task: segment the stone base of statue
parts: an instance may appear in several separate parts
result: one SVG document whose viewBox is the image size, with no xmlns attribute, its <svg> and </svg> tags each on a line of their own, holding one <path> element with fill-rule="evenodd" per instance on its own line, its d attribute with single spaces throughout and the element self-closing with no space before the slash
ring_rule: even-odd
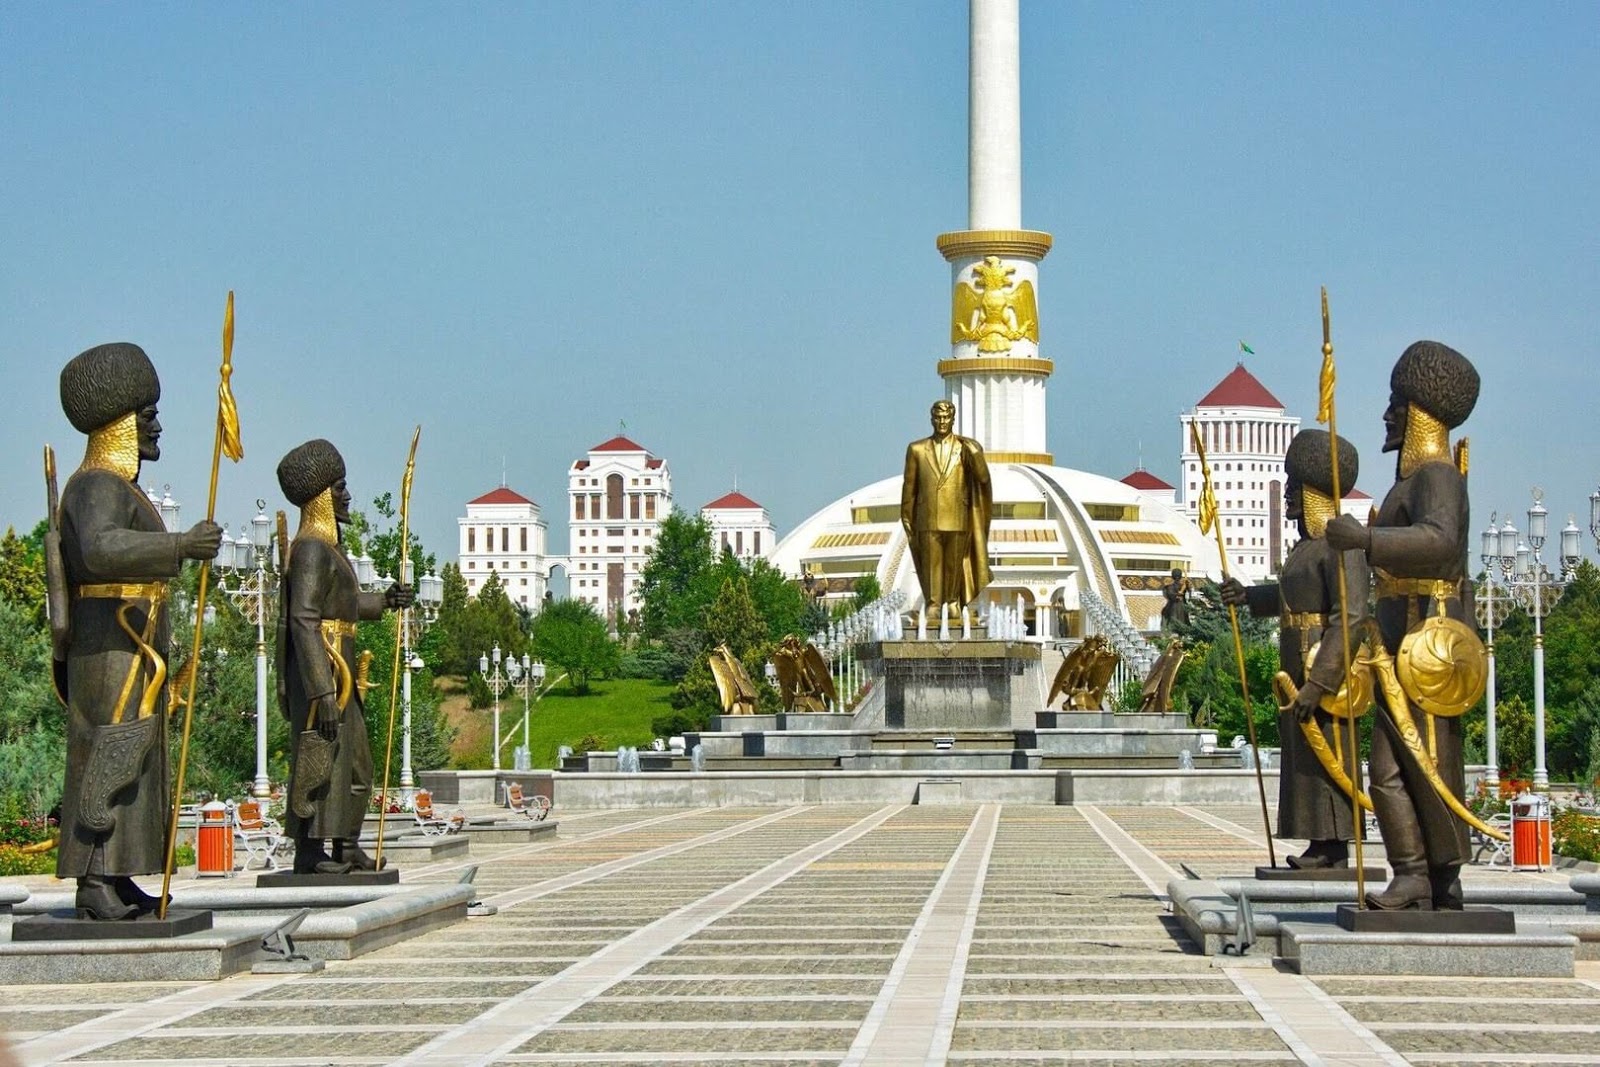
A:
<svg viewBox="0 0 1600 1067">
<path fill-rule="evenodd" d="M 1009 730 L 1018 725 L 1032 727 L 1039 700 L 1040 649 L 1036 644 L 983 639 L 884 641 L 858 646 L 868 675 L 881 678 L 884 688 L 884 725 L 891 730 Z"/>
<path fill-rule="evenodd" d="M 379 871 L 355 870 L 340 874 L 298 874 L 290 872 L 273 872 L 258 876 L 256 886 L 263 888 L 301 888 L 347 886 L 375 886 L 396 884 L 399 880 L 399 871 L 391 866 Z"/>
<path fill-rule="evenodd" d="M 1511 934 L 1516 932 L 1515 913 L 1504 908 L 1489 906 L 1469 906 L 1459 911 L 1445 910 L 1420 911 L 1416 910 L 1389 911 L 1358 907 L 1354 904 L 1340 904 L 1336 911 L 1336 922 L 1340 929 L 1356 933 L 1387 934 Z"/>
<path fill-rule="evenodd" d="M 154 913 L 123 920 L 109 921 L 77 917 L 75 909 L 60 909 L 15 920 L 12 925 L 11 940 L 15 942 L 106 940 L 172 938 L 212 929 L 212 911 L 169 907 L 166 918 L 157 918 Z"/>
<path fill-rule="evenodd" d="M 1363 872 L 1354 867 L 1309 868 L 1305 869 L 1282 866 L 1278 867 L 1257 866 L 1254 871 L 1254 878 L 1263 881 L 1297 881 L 1356 882 L 1360 873 L 1361 879 L 1370 885 L 1384 883 L 1390 878 L 1387 868 L 1367 866 Z"/>
</svg>

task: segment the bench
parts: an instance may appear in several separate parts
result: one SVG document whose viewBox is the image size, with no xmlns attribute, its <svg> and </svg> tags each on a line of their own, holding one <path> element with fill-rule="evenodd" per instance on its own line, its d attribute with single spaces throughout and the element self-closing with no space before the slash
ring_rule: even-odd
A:
<svg viewBox="0 0 1600 1067">
<path fill-rule="evenodd" d="M 243 852 L 242 870 L 250 870 L 253 862 L 260 861 L 262 870 L 278 870 L 293 843 L 284 836 L 281 824 L 264 814 L 259 803 L 255 801 L 243 801 L 235 808 L 233 834 L 235 849 Z"/>
<path fill-rule="evenodd" d="M 434 808 L 430 790 L 420 789 L 414 795 L 414 816 L 417 824 L 424 834 L 430 836 L 439 836 L 461 832 L 466 822 L 464 811 L 458 808 L 445 816 L 438 815 Z"/>
<path fill-rule="evenodd" d="M 524 816 L 534 821 L 542 821 L 546 819 L 551 809 L 550 799 L 540 794 L 535 794 L 530 797 L 525 795 L 521 785 L 517 783 L 507 783 L 505 788 L 507 807 L 513 812 Z"/>
</svg>

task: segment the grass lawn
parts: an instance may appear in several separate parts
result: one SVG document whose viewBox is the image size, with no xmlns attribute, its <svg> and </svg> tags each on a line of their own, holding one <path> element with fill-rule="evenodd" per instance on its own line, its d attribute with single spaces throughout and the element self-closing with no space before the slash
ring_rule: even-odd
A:
<svg viewBox="0 0 1600 1067">
<path fill-rule="evenodd" d="M 563 683 L 530 707 L 529 740 L 533 768 L 553 768 L 560 744 L 581 750 L 580 741 L 589 736 L 596 740 L 591 747 L 615 750 L 620 745 L 646 748 L 653 738 L 651 720 L 673 711 L 668 699 L 675 686 L 671 683 L 636 679 L 619 679 L 592 683 L 589 693 L 579 696 Z M 452 765 L 460 769 L 490 768 L 489 738 L 492 708 L 468 710 L 462 706 L 450 716 L 460 727 Z M 501 700 L 501 736 L 517 727 L 515 737 L 505 745 L 501 757 L 502 768 L 512 766 L 512 749 L 521 743 L 522 702 L 512 689 Z"/>
</svg>

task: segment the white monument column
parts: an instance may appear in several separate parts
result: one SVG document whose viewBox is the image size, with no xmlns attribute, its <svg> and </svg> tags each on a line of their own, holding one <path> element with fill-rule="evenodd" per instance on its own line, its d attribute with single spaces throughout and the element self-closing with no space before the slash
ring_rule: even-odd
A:
<svg viewBox="0 0 1600 1067">
<path fill-rule="evenodd" d="M 1046 443 L 1045 386 L 1054 364 L 1040 355 L 1038 313 L 1038 266 L 1051 247 L 1050 234 L 1021 228 L 1020 34 L 1018 0 L 971 0 L 969 60 L 969 229 L 940 235 L 936 245 L 952 266 L 951 357 L 938 362 L 948 398 L 957 406 L 957 433 L 978 439 L 993 462 L 1052 463 Z"/>
</svg>

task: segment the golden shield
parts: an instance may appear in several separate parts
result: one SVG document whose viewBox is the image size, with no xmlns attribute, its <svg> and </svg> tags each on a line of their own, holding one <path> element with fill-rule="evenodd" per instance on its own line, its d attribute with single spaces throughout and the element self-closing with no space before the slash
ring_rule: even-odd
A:
<svg viewBox="0 0 1600 1067">
<path fill-rule="evenodd" d="M 1353 666 L 1338 692 L 1326 694 L 1319 703 L 1322 710 L 1339 719 L 1363 716 L 1374 704 L 1374 687 L 1370 668 L 1364 664 L 1369 652 L 1363 641 L 1352 653 Z M 1320 643 L 1313 645 L 1305 660 L 1309 664 L 1315 662 Z"/>
<path fill-rule="evenodd" d="M 1397 674 L 1406 693 L 1422 710 L 1440 717 L 1457 717 L 1474 705 L 1484 695 L 1487 679 L 1487 659 L 1485 647 L 1475 631 L 1459 620 L 1434 615 L 1424 620 L 1402 639 L 1397 660 Z"/>
</svg>

